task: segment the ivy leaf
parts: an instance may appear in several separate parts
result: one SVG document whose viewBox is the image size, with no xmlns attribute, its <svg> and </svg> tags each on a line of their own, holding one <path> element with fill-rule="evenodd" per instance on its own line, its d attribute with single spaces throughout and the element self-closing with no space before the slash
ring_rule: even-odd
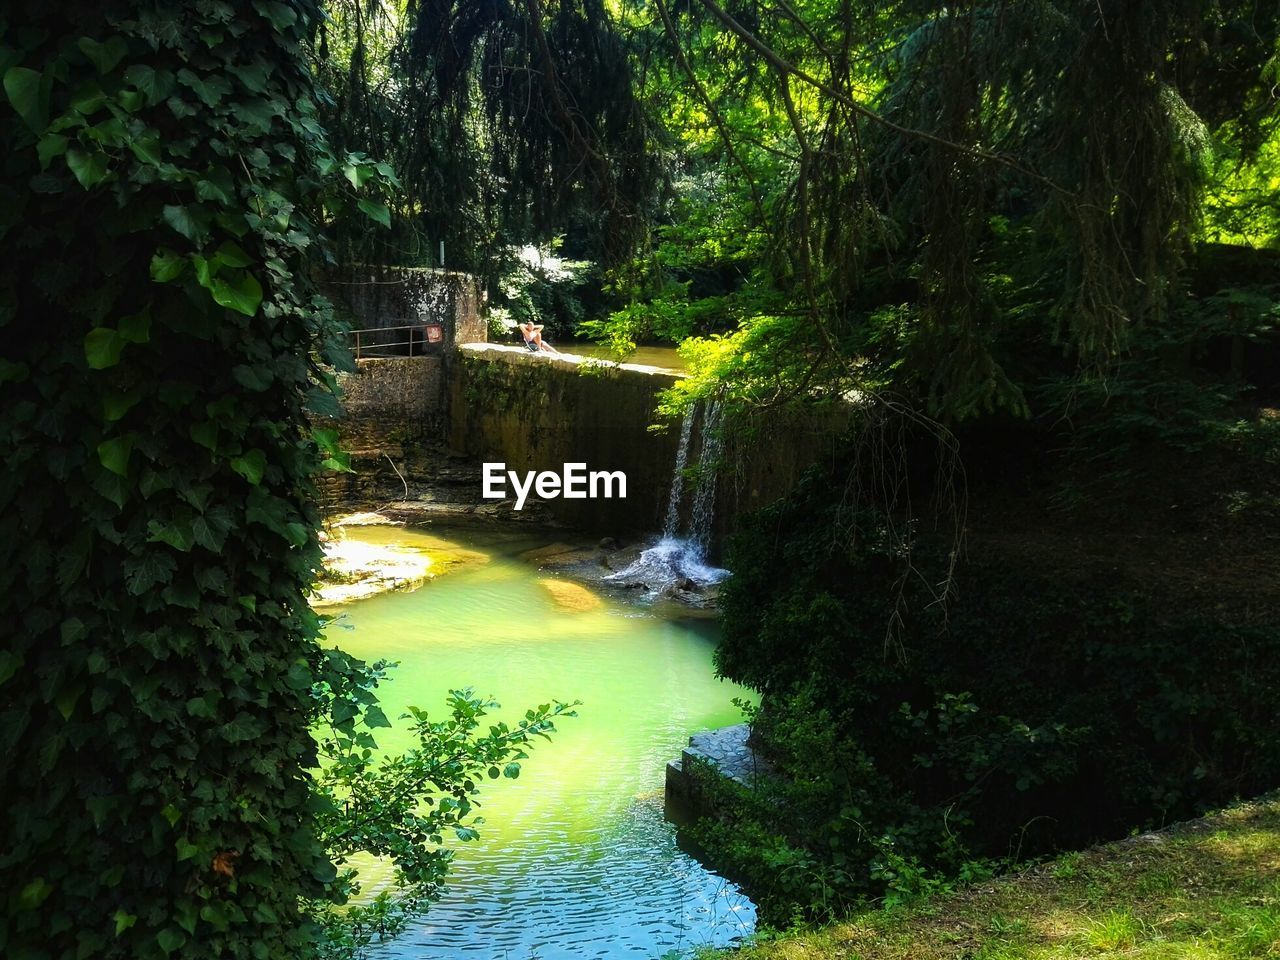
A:
<svg viewBox="0 0 1280 960">
<path fill-rule="evenodd" d="M 230 93 L 230 84 L 223 78 L 215 74 L 209 74 L 202 77 L 190 70 L 185 68 L 177 72 L 177 78 L 180 83 L 191 89 L 204 104 L 209 107 L 216 107 L 224 96 Z"/>
<path fill-rule="evenodd" d="M 235 188 L 230 173 L 224 168 L 210 170 L 205 177 L 196 182 L 196 194 L 199 199 L 226 205 L 231 203 L 231 199 L 235 192 Z"/>
<path fill-rule="evenodd" d="M 132 927 L 136 922 L 138 916 L 130 914 L 122 909 L 118 909 L 115 913 L 113 917 L 115 925 L 115 934 L 118 937 L 126 930 Z"/>
<path fill-rule="evenodd" d="M 162 213 L 163 219 L 172 229 L 188 239 L 194 241 L 199 237 L 202 231 L 200 226 L 188 207 L 183 205 L 164 205 Z"/>
<path fill-rule="evenodd" d="M 293 26 L 297 21 L 297 12 L 286 4 L 275 0 L 254 0 L 254 6 L 260 14 L 269 19 L 276 31 L 284 31 Z"/>
<path fill-rule="evenodd" d="M 41 138 L 37 146 L 37 151 L 42 171 L 47 169 L 53 159 L 66 153 L 69 141 L 66 136 L 56 133 L 48 133 Z"/>
<path fill-rule="evenodd" d="M 236 382 L 247 389 L 258 392 L 268 389 L 274 381 L 274 374 L 270 367 L 264 364 L 240 364 L 233 368 L 232 375 Z"/>
<path fill-rule="evenodd" d="M 373 220 L 389 228 L 391 224 L 390 213 L 386 205 L 381 202 L 367 199 L 360 199 L 357 204 L 360 210 Z"/>
<path fill-rule="evenodd" d="M 48 125 L 48 112 L 51 83 L 46 83 L 43 74 L 30 68 L 15 66 L 6 71 L 3 78 L 4 89 L 10 103 L 29 128 L 38 133 L 43 131 Z"/>
<path fill-rule="evenodd" d="M 150 266 L 150 274 L 153 281 L 162 283 L 169 282 L 182 275 L 187 266 L 187 260 L 175 252 L 167 248 L 162 248 L 153 255 Z"/>
<path fill-rule="evenodd" d="M 85 357 L 91 369 L 106 369 L 119 364 L 125 341 L 116 330 L 104 327 L 93 329 L 86 337 L 84 343 Z"/>
<path fill-rule="evenodd" d="M 230 742 L 242 742 L 258 739 L 262 734 L 261 724 L 247 714 L 239 713 L 236 718 L 222 727 L 221 731 L 223 738 Z"/>
<path fill-rule="evenodd" d="M 128 463 L 134 442 L 131 434 L 104 441 L 98 445 L 97 450 L 100 462 L 108 470 L 120 476 L 127 476 L 128 470 Z"/>
<path fill-rule="evenodd" d="M 148 104 L 153 106 L 165 100 L 171 94 L 175 81 L 173 74 L 166 70 L 158 70 L 146 65 L 132 65 L 124 72 L 124 81 L 133 86 L 145 96 Z"/>
<path fill-rule="evenodd" d="M 88 117 L 103 107 L 107 99 L 106 95 L 96 83 L 89 83 L 78 89 L 71 101 L 72 108 L 83 116 Z M 99 128 L 94 127 L 89 129 L 91 136 L 93 131 Z"/>
<path fill-rule="evenodd" d="M 352 186 L 358 189 L 373 175 L 373 171 L 368 165 L 357 163 L 348 163 L 344 165 L 343 172 L 346 179 L 350 182 Z"/>
<path fill-rule="evenodd" d="M 161 948 L 166 954 L 170 954 L 182 947 L 187 942 L 187 936 L 179 929 L 171 928 L 167 928 L 159 932 L 156 938 L 157 942 Z"/>
<path fill-rule="evenodd" d="M 69 720 L 84 689 L 83 684 L 77 684 L 60 691 L 54 701 L 56 707 L 64 720 Z"/>
<path fill-rule="evenodd" d="M 169 553 L 149 548 L 139 559 L 125 562 L 126 586 L 130 594 L 138 596 L 157 585 L 168 581 L 176 568 L 176 563 Z"/>
<path fill-rule="evenodd" d="M 182 552 L 188 552 L 194 544 L 195 538 L 191 523 L 187 522 L 177 522 L 170 524 L 163 524 L 153 519 L 149 525 L 149 542 L 162 542 Z"/>
<path fill-rule="evenodd" d="M 228 72 L 239 78 L 246 88 L 255 93 L 262 93 L 266 88 L 269 71 L 266 66 L 260 63 L 237 66 L 229 64 L 227 68 Z"/>
<path fill-rule="evenodd" d="M 198 921 L 198 915 L 194 904 L 188 901 L 180 904 L 176 907 L 174 919 L 183 930 L 190 935 L 194 935 Z"/>
<path fill-rule="evenodd" d="M 266 462 L 265 454 L 257 448 L 251 450 L 242 457 L 233 458 L 230 464 L 233 470 L 242 476 L 251 484 L 255 486 L 259 485 L 265 472 Z"/>
<path fill-rule="evenodd" d="M 24 660 L 21 655 L 5 650 L 0 650 L 0 684 L 3 684 L 13 677 L 17 671 L 23 664 Z"/>
<path fill-rule="evenodd" d="M 196 543 L 215 552 L 221 550 L 230 531 L 235 527 L 228 510 L 222 505 L 215 505 L 192 519 L 192 531 Z"/>
<path fill-rule="evenodd" d="M 158 139 L 154 137 L 149 137 L 144 139 L 132 140 L 128 143 L 130 149 L 139 161 L 156 166 L 162 164 L 162 156 L 160 152 L 160 144 Z"/>
<path fill-rule="evenodd" d="M 192 843 L 185 838 L 179 837 L 175 842 L 175 847 L 178 861 L 184 861 L 192 858 L 199 853 L 199 849 L 198 845 Z"/>
<path fill-rule="evenodd" d="M 81 37 L 77 44 L 79 48 L 96 68 L 100 74 L 105 74 L 110 72 L 128 52 L 127 43 L 119 36 L 112 36 L 106 41 L 100 43 L 88 37 Z"/>
<path fill-rule="evenodd" d="M 17 899 L 17 906 L 20 911 L 36 910 L 52 892 L 54 888 L 42 877 L 36 877 L 24 886 Z"/>
<path fill-rule="evenodd" d="M 291 665 L 286 675 L 286 682 L 292 690 L 303 690 L 310 689 L 314 683 L 314 679 L 311 669 L 305 660 L 298 660 Z"/>
<path fill-rule="evenodd" d="M 103 396 L 103 417 L 108 422 L 114 422 L 119 420 L 134 406 L 139 402 L 141 395 L 138 390 L 114 391 Z"/>
<path fill-rule="evenodd" d="M 210 420 L 191 424 L 188 429 L 191 438 L 197 443 L 211 451 L 215 451 L 217 447 L 218 426 Z"/>
<path fill-rule="evenodd" d="M 223 265 L 235 268 L 241 268 L 248 267 L 253 261 L 245 251 L 234 242 L 228 241 L 220 245 L 215 254 L 215 259 Z"/>
<path fill-rule="evenodd" d="M 389 728 L 392 726 L 382 709 L 375 704 L 367 707 L 364 713 L 364 722 L 367 727 L 372 728 L 384 727 Z"/>
<path fill-rule="evenodd" d="M 66 151 L 66 162 L 71 171 L 83 188 L 87 190 L 99 183 L 106 178 L 108 170 L 106 156 L 99 152 L 89 152 L 73 148 Z"/>
<path fill-rule="evenodd" d="M 213 298 L 220 305 L 234 310 L 246 316 L 254 316 L 262 302 L 263 290 L 257 279 L 250 273 L 244 272 L 238 281 L 232 283 L 222 278 L 214 278 L 210 287 Z"/>
<path fill-rule="evenodd" d="M 131 343 L 139 344 L 148 342 L 151 319 L 150 307 L 149 305 L 141 311 L 121 318 L 118 324 L 118 332 L 122 340 Z"/>
</svg>

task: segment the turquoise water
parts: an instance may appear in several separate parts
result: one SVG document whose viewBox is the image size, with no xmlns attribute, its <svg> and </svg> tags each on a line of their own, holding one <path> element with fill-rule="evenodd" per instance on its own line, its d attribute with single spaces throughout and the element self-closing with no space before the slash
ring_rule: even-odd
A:
<svg viewBox="0 0 1280 960">
<path fill-rule="evenodd" d="M 346 605 L 328 634 L 340 647 L 367 659 L 383 657 L 401 661 L 381 695 L 388 716 L 395 717 L 409 704 L 441 712 L 447 690 L 470 685 L 501 702 L 500 718 L 516 720 L 526 708 L 553 699 L 582 701 L 576 718 L 563 719 L 553 742 L 536 747 L 518 780 L 487 783 L 480 796 L 486 821 L 479 841 L 459 845 L 446 897 L 400 939 L 380 946 L 374 955 L 389 958 L 647 958 L 702 945 L 727 945 L 754 927 L 754 907 L 735 886 L 710 872 L 676 846 L 674 828 L 663 819 L 663 770 L 694 732 L 740 721 L 731 700 L 745 691 L 714 678 L 711 657 L 716 638 L 714 621 L 675 618 L 625 597 L 595 591 L 597 607 L 585 610 L 562 607 L 538 580 L 547 576 L 517 555 L 548 540 L 522 533 L 479 531 L 449 534 L 448 540 L 483 555 L 413 592 L 388 594 Z M 363 539 L 440 545 L 439 535 L 373 528 L 348 534 Z M 379 731 L 379 743 L 392 749 L 406 741 L 392 731 Z"/>
</svg>

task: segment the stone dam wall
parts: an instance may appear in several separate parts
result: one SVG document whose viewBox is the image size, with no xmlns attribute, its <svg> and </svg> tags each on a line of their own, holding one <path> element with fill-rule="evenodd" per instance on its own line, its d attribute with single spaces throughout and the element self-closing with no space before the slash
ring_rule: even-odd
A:
<svg viewBox="0 0 1280 960">
<path fill-rule="evenodd" d="M 588 363 L 496 345 L 466 345 L 455 355 L 448 383 L 450 448 L 482 462 L 505 462 L 512 471 L 560 471 L 565 462 L 583 462 L 589 470 L 623 471 L 627 478 L 627 499 L 550 500 L 549 508 L 556 518 L 589 531 L 604 533 L 650 533 L 662 527 L 680 429 L 655 432 L 648 427 L 655 422 L 659 392 L 675 383 L 675 374 L 635 365 Z"/>
<path fill-rule="evenodd" d="M 682 424 L 668 421 L 663 431 L 655 431 L 659 394 L 677 381 L 676 373 L 633 364 L 610 364 L 532 354 L 519 349 L 493 345 L 465 345 L 451 360 L 454 365 L 448 376 L 450 447 L 475 459 L 506 462 L 511 470 L 559 470 L 565 462 L 585 462 L 591 470 L 621 470 L 628 476 L 627 500 L 554 500 L 547 506 L 561 520 L 594 532 L 655 533 L 662 529 L 671 489 Z M 764 411 L 728 426 L 717 469 L 711 556 L 714 560 L 739 515 L 763 506 L 788 493 L 809 466 L 834 455 L 835 440 L 849 421 L 852 409 L 845 407 L 823 413 Z M 689 465 L 697 464 L 704 418 L 698 417 L 690 439 Z M 687 482 L 681 509 L 682 524 L 687 528 L 692 499 Z"/>
<path fill-rule="evenodd" d="M 660 393 L 676 382 L 676 373 L 652 367 L 531 354 L 518 348 L 488 344 L 466 344 L 441 356 L 362 359 L 356 373 L 340 376 L 346 415 L 335 423 L 356 473 L 329 476 L 324 480 L 326 499 L 333 506 L 360 507 L 403 495 L 398 469 L 412 487 L 424 485 L 434 462 L 452 456 L 454 463 L 504 462 L 513 471 L 560 471 L 566 462 L 586 463 L 588 470 L 621 471 L 627 475 L 627 499 L 547 500 L 545 510 L 557 520 L 595 534 L 646 535 L 661 531 L 668 506 L 681 430 L 679 421 L 654 431 Z M 785 495 L 809 466 L 833 454 L 835 438 L 849 418 L 848 409 L 821 414 L 765 411 L 728 426 L 717 472 L 710 556 L 715 560 L 737 517 Z M 702 444 L 703 417 L 697 417 L 690 439 L 689 465 L 696 465 Z M 682 531 L 687 529 L 693 500 L 687 483 L 681 509 Z M 478 503 L 482 493 L 477 473 L 472 494 Z"/>
</svg>

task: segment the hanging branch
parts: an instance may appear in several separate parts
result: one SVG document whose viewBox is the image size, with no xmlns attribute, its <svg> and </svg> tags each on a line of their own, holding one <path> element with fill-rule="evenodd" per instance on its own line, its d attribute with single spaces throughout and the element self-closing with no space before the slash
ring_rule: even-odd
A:
<svg viewBox="0 0 1280 960">
<path fill-rule="evenodd" d="M 1060 195 L 1074 196 L 1073 192 L 1047 177 L 1029 169 L 1011 157 L 990 152 L 979 147 L 956 142 L 922 130 L 899 125 L 784 59 L 712 0 L 700 0 L 705 8 L 777 70 L 793 76 L 841 103 L 863 117 L 901 136 L 920 139 L 975 158 L 1003 165 L 1039 182 Z"/>
</svg>

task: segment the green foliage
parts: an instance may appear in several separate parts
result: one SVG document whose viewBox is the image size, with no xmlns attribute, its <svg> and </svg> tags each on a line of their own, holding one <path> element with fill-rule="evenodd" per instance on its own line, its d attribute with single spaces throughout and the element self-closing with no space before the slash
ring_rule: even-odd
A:
<svg viewBox="0 0 1280 960">
<path fill-rule="evenodd" d="M 549 342 L 573 335 L 584 317 L 583 288 L 590 285 L 595 278 L 594 264 L 569 259 L 559 256 L 561 244 L 557 241 L 544 248 L 529 246 L 508 252 L 497 286 L 496 294 L 490 298 L 489 320 L 491 334 L 498 340 L 510 340 L 517 336 L 515 327 L 529 321 L 546 326 L 544 333 Z"/>
<path fill-rule="evenodd" d="M 314 473 L 345 466 L 334 435 L 308 428 L 309 414 L 334 414 L 333 371 L 350 365 L 328 305 L 310 283 L 325 218 L 365 215 L 384 225 L 391 170 L 358 154 L 336 154 L 324 139 L 302 45 L 322 13 L 310 2 L 120 2 L 9 5 L 0 13 L 1 139 L 0 226 L 7 258 L 0 276 L 0 434 L 10 459 L 0 482 L 0 587 L 8 629 L 0 656 L 0 777 L 7 793 L 0 865 L 0 952 L 15 960 L 191 957 L 296 958 L 358 949 L 374 917 L 384 927 L 436 890 L 448 857 L 438 843 L 472 837 L 476 770 L 514 775 L 533 737 L 546 737 L 561 706 L 533 710 L 515 727 L 476 731 L 488 705 L 460 693 L 443 723 L 415 714 L 416 750 L 379 760 L 369 729 L 387 725 L 372 691 L 383 672 L 319 647 L 321 621 L 307 601 L 320 567 Z M 406 885 L 403 897 L 335 914 L 357 887 L 337 866 L 357 849 L 392 856 Z"/>
<path fill-rule="evenodd" d="M 1066 412 L 1071 422 L 1055 499 L 1065 508 L 1111 506 L 1126 508 L 1134 490 L 1142 490 L 1149 509 L 1155 498 L 1172 501 L 1183 514 L 1212 516 L 1219 524 L 1280 520 L 1280 504 L 1272 477 L 1280 458 L 1280 423 L 1264 406 L 1275 385 L 1269 363 L 1280 339 L 1280 286 L 1233 286 L 1202 298 L 1187 297 L 1167 324 L 1137 333 L 1133 351 L 1105 378 L 1064 377 L 1046 382 L 1037 393 L 1043 407 Z"/>
<path fill-rule="evenodd" d="M 374 689 L 384 675 L 385 664 L 362 665 L 334 651 L 327 651 L 320 683 L 313 688 L 325 724 L 318 741 L 323 766 L 314 790 L 319 835 L 335 865 L 341 869 L 337 879 L 343 898 L 357 901 L 340 913 L 326 903 L 311 902 L 309 912 L 327 934 L 321 956 L 338 959 L 362 956 L 372 941 L 395 935 L 440 894 L 453 852 L 446 844 L 475 840 L 482 821 L 475 796 L 485 780 L 517 779 L 535 739 L 549 740 L 557 717 L 574 715 L 571 705 L 555 703 L 528 710 L 514 727 L 499 721 L 480 734 L 481 720 L 499 704 L 474 697 L 470 690 L 450 692 L 447 719 L 433 721 L 426 711 L 412 706 L 404 719 L 409 719 L 415 745 L 402 754 L 388 756 L 378 750 L 372 730 L 392 725 L 377 705 Z M 346 865 L 355 854 L 370 854 L 389 860 L 394 867 L 396 887 L 370 900 L 362 899 L 358 871 Z"/>
<path fill-rule="evenodd" d="M 755 729 L 781 776 L 761 794 L 730 805 L 726 826 L 709 829 L 708 846 L 742 876 L 763 886 L 762 900 L 775 917 L 798 905 L 818 917 L 864 897 L 901 898 L 962 874 L 975 859 L 1018 859 L 1127 832 L 1135 824 L 1168 821 L 1240 795 L 1262 791 L 1280 779 L 1280 731 L 1271 701 L 1280 678 L 1280 631 L 1263 610 L 1206 601 L 1183 588 L 1132 576 L 1114 565 L 1038 551 L 1039 562 L 986 545 L 956 564 L 952 545 L 934 534 L 892 532 L 883 512 L 850 512 L 830 492 L 851 464 L 809 476 L 789 499 L 756 515 L 735 542 L 729 560 L 736 574 L 723 591 L 725 634 L 716 658 L 723 675 L 753 687 L 764 696 Z"/>
<path fill-rule="evenodd" d="M 593 333 L 621 350 L 646 336 L 697 337 L 690 349 L 715 360 L 695 368 L 696 396 L 727 392 L 759 405 L 855 390 L 907 399 L 930 416 L 947 421 L 1048 412 L 1031 395 L 1046 376 L 1110 373 L 1148 326 L 1161 326 L 1177 311 L 1191 244 L 1205 238 L 1264 245 L 1273 239 L 1276 211 L 1274 85 L 1280 14 L 1248 2 L 1097 3 L 1051 0 L 1018 5 L 889 3 L 866 6 L 805 2 L 745 11 L 731 5 L 658 2 L 634 6 L 633 27 L 653 49 L 642 93 L 671 135 L 672 194 L 617 292 L 628 301 Z"/>
<path fill-rule="evenodd" d="M 189 4 L 11 4 L 0 17 L 6 100 L 0 111 L 5 156 L 0 223 L 8 256 L 0 280 L 4 422 L 0 429 L 11 459 L 0 485 L 3 526 L 0 573 L 6 604 L 3 771 L 9 802 L 0 886 L 15 892 L 0 922 L 0 950 L 10 957 L 301 957 L 317 937 L 301 910 L 302 899 L 329 900 L 338 890 L 314 820 L 311 672 L 319 657 L 318 621 L 305 600 L 319 562 L 312 479 L 319 458 L 303 428 L 307 399 L 326 390 L 319 363 L 341 364 L 326 310 L 305 280 L 329 152 L 316 121 L 300 45 L 314 6 Z"/>
<path fill-rule="evenodd" d="M 616 5 L 599 0 L 480 3 L 465 1 L 369 4 L 356 0 L 333 0 L 329 18 L 315 27 L 311 49 L 315 74 L 327 92 L 323 114 L 336 144 L 392 164 L 404 179 L 404 190 L 389 202 L 394 211 L 390 235 L 356 221 L 335 223 L 336 243 L 348 261 L 435 264 L 439 241 L 445 241 L 449 266 L 471 271 L 495 287 L 508 248 L 545 243 L 561 233 L 573 232 L 575 258 L 617 263 L 630 255 L 661 173 L 648 144 L 652 122 L 637 101 L 633 51 L 618 25 Z"/>
</svg>

